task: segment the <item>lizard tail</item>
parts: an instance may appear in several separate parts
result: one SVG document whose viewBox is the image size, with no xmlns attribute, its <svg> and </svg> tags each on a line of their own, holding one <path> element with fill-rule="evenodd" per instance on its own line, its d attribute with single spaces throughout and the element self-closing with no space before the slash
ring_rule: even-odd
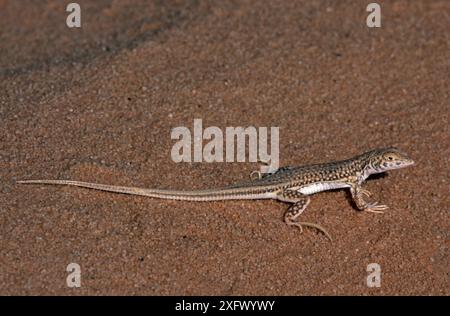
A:
<svg viewBox="0 0 450 316">
<path fill-rule="evenodd" d="M 251 199 L 258 199 L 271 198 L 265 193 L 258 194 L 247 189 L 246 190 L 229 188 L 210 190 L 186 191 L 141 188 L 110 185 L 85 182 L 69 180 L 25 180 L 16 182 L 20 184 L 34 184 L 57 185 L 63 185 L 80 187 L 110 192 L 134 195 L 163 199 L 190 201 L 213 201 L 228 200 Z"/>
</svg>

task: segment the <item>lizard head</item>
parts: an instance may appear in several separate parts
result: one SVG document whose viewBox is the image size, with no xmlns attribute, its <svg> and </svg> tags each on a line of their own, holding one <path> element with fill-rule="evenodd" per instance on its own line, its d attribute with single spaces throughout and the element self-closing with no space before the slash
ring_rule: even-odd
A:
<svg viewBox="0 0 450 316">
<path fill-rule="evenodd" d="M 368 153 L 369 155 L 368 162 L 366 167 L 368 172 L 371 174 L 384 172 L 390 170 L 404 168 L 413 165 L 415 162 L 404 153 L 393 147 L 388 148 L 378 149 Z"/>
</svg>

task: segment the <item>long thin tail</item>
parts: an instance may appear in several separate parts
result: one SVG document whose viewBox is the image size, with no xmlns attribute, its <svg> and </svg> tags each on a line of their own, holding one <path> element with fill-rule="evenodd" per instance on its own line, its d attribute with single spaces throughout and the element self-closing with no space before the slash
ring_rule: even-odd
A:
<svg viewBox="0 0 450 316">
<path fill-rule="evenodd" d="M 227 200 L 250 199 L 257 199 L 272 198 L 266 193 L 262 192 L 260 193 L 255 190 L 252 192 L 251 188 L 227 188 L 211 190 L 185 191 L 172 190 L 152 189 L 118 186 L 93 183 L 68 180 L 25 180 L 16 182 L 20 184 L 34 184 L 57 185 L 66 185 L 105 191 L 110 192 L 126 194 L 144 196 L 155 198 L 164 199 L 190 201 L 212 201 Z"/>
<path fill-rule="evenodd" d="M 191 201 L 214 201 L 227 200 L 250 199 L 265 199 L 274 198 L 272 193 L 265 192 L 259 188 L 247 186 L 236 188 L 238 187 L 233 187 L 211 190 L 185 191 L 170 190 L 150 189 L 109 185 L 68 180 L 24 180 L 16 182 L 20 184 L 34 184 L 57 185 L 66 185 L 105 191 L 109 192 L 126 194 L 143 196 L 164 199 Z M 315 228 L 321 231 L 332 241 L 330 234 L 321 226 L 317 224 L 305 222 L 300 222 L 301 226 L 306 226 Z"/>
</svg>

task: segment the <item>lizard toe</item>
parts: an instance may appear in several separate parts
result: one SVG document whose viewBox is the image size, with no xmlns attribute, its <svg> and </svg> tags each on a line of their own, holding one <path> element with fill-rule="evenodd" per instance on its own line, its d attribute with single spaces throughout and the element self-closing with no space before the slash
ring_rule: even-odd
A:
<svg viewBox="0 0 450 316">
<path fill-rule="evenodd" d="M 365 211 L 375 213 L 381 213 L 379 214 L 385 213 L 382 211 L 388 209 L 388 206 L 380 204 L 377 203 L 379 202 L 374 202 L 369 204 L 368 204 L 366 209 L 365 210 Z"/>
</svg>

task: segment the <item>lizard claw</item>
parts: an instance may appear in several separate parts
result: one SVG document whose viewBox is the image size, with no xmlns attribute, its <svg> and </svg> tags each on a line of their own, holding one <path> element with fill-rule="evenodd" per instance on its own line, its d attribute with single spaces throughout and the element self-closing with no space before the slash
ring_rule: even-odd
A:
<svg viewBox="0 0 450 316">
<path fill-rule="evenodd" d="M 360 192 L 362 194 L 366 196 L 367 197 L 371 197 L 372 195 L 373 194 L 369 191 L 365 189 L 361 189 Z"/>
<path fill-rule="evenodd" d="M 388 206 L 380 204 L 377 203 L 379 202 L 372 202 L 374 203 L 369 203 L 365 209 L 363 210 L 365 211 L 374 213 L 378 213 L 380 214 L 385 213 L 382 211 L 388 209 Z"/>
</svg>

